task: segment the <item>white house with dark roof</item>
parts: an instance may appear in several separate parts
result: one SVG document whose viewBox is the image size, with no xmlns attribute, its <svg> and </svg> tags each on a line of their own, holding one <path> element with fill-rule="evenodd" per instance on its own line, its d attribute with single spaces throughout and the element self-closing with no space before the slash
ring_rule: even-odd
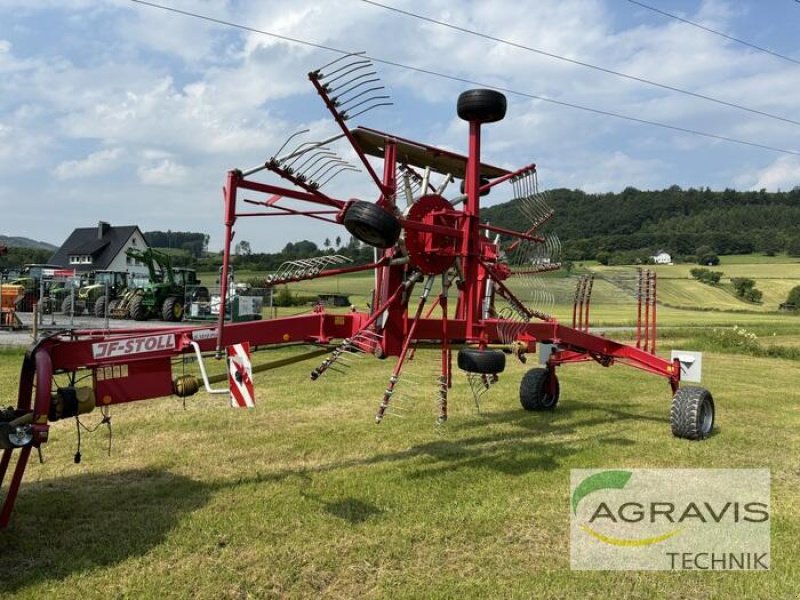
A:
<svg viewBox="0 0 800 600">
<path fill-rule="evenodd" d="M 670 254 L 663 250 L 660 250 L 654 254 L 651 258 L 655 264 L 672 264 L 672 260 Z"/>
<path fill-rule="evenodd" d="M 148 249 L 148 244 L 138 226 L 113 226 L 106 222 L 100 221 L 96 227 L 75 229 L 63 244 L 50 259 L 50 263 L 81 272 L 100 270 L 111 270 L 146 276 L 148 272 L 146 265 L 127 256 L 125 251 L 129 248 Z"/>
</svg>

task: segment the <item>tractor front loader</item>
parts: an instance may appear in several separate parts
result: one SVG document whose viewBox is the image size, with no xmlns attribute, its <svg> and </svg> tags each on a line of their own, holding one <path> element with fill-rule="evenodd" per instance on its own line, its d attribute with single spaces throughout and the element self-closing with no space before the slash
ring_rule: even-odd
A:
<svg viewBox="0 0 800 600">
<path fill-rule="evenodd" d="M 144 250 L 130 248 L 125 252 L 128 256 L 146 264 L 149 272 L 149 281 L 147 285 L 135 289 L 126 300 L 127 309 L 130 318 L 139 321 L 155 318 L 175 322 L 183 320 L 185 288 L 177 279 L 169 255 L 151 248 Z"/>
</svg>

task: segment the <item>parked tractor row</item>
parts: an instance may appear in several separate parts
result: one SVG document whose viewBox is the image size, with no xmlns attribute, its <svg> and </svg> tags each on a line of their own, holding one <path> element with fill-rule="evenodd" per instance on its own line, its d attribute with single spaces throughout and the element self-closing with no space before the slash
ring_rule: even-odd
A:
<svg viewBox="0 0 800 600">
<path fill-rule="evenodd" d="M 131 248 L 126 252 L 127 256 L 145 264 L 148 269 L 148 277 L 144 279 L 133 278 L 128 272 L 101 270 L 85 273 L 78 273 L 51 265 L 39 264 L 26 265 L 17 275 L 2 284 L 7 288 L 15 291 L 16 311 L 31 312 L 35 303 L 44 314 L 56 312 L 78 316 L 89 313 L 94 316 L 136 320 L 161 319 L 174 322 L 182 321 L 186 302 L 208 303 L 210 299 L 208 289 L 200 285 L 194 269 L 172 267 L 169 255 L 154 249 L 139 250 Z"/>
</svg>

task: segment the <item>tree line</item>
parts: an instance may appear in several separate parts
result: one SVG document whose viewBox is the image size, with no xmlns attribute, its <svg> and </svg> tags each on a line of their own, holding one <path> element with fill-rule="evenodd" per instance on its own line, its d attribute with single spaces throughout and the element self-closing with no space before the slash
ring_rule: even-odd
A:
<svg viewBox="0 0 800 600">
<path fill-rule="evenodd" d="M 748 191 L 697 189 L 682 190 L 678 185 L 663 190 L 644 191 L 629 187 L 620 193 L 588 194 L 579 190 L 559 189 L 547 191 L 547 200 L 556 214 L 543 228 L 543 232 L 555 231 L 561 240 L 565 260 L 591 260 L 604 253 L 624 258 L 649 257 L 661 249 L 680 259 L 696 263 L 698 250 L 704 246 L 721 255 L 761 252 L 771 256 L 782 251 L 800 257 L 800 187 L 787 192 Z M 518 199 L 484 209 L 482 218 L 496 226 L 526 230 L 526 223 L 521 220 Z"/>
</svg>

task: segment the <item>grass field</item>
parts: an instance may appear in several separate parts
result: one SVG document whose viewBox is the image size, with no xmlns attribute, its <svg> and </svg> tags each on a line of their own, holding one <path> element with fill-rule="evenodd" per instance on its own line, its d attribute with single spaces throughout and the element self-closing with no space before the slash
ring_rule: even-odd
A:
<svg viewBox="0 0 800 600">
<path fill-rule="evenodd" d="M 794 599 L 800 595 L 800 378 L 800 317 L 763 311 L 743 313 L 658 308 L 663 327 L 662 355 L 673 347 L 704 350 L 704 386 L 713 392 L 718 411 L 715 435 L 698 444 L 672 438 L 668 418 L 670 395 L 666 381 L 622 366 L 605 369 L 591 363 L 560 368 L 561 401 L 554 413 L 528 413 L 519 407 L 517 386 L 527 366 L 510 359 L 505 373 L 476 408 L 464 376 L 456 375 L 450 395 L 450 422 L 439 428 L 434 423 L 438 352 L 421 348 L 409 364 L 393 402 L 403 411 L 376 427 L 372 419 L 394 363 L 361 357 L 344 373 L 330 372 L 313 384 L 307 375 L 320 359 L 256 375 L 258 408 L 248 411 L 228 409 L 224 397 L 165 398 L 114 408 L 111 457 L 106 428 L 82 436 L 82 463 L 74 464 L 75 422 L 55 422 L 44 450 L 45 463 L 29 466 L 10 529 L 0 532 L 0 598 L 596 598 L 745 598 Z M 571 572 L 569 565 L 569 469 L 604 468 L 770 468 L 772 480 L 772 570 L 766 573 L 726 572 Z M 599 281 L 593 315 L 609 326 L 631 323 L 633 305 L 611 284 Z M 0 351 L 2 405 L 12 403 L 22 352 Z M 732 324 L 758 332 L 758 349 L 781 348 L 780 359 L 737 345 Z M 358 303 L 369 295 L 371 279 L 352 276 L 339 280 L 339 291 L 350 290 Z M 256 364 L 298 351 L 290 348 L 255 354 Z M 556 301 L 555 311 L 568 320 L 570 304 Z M 566 290 L 575 280 L 557 277 L 552 283 Z M 93 413 L 82 419 L 91 427 L 101 419 Z M 326 281 L 319 291 L 337 291 Z"/>
</svg>

